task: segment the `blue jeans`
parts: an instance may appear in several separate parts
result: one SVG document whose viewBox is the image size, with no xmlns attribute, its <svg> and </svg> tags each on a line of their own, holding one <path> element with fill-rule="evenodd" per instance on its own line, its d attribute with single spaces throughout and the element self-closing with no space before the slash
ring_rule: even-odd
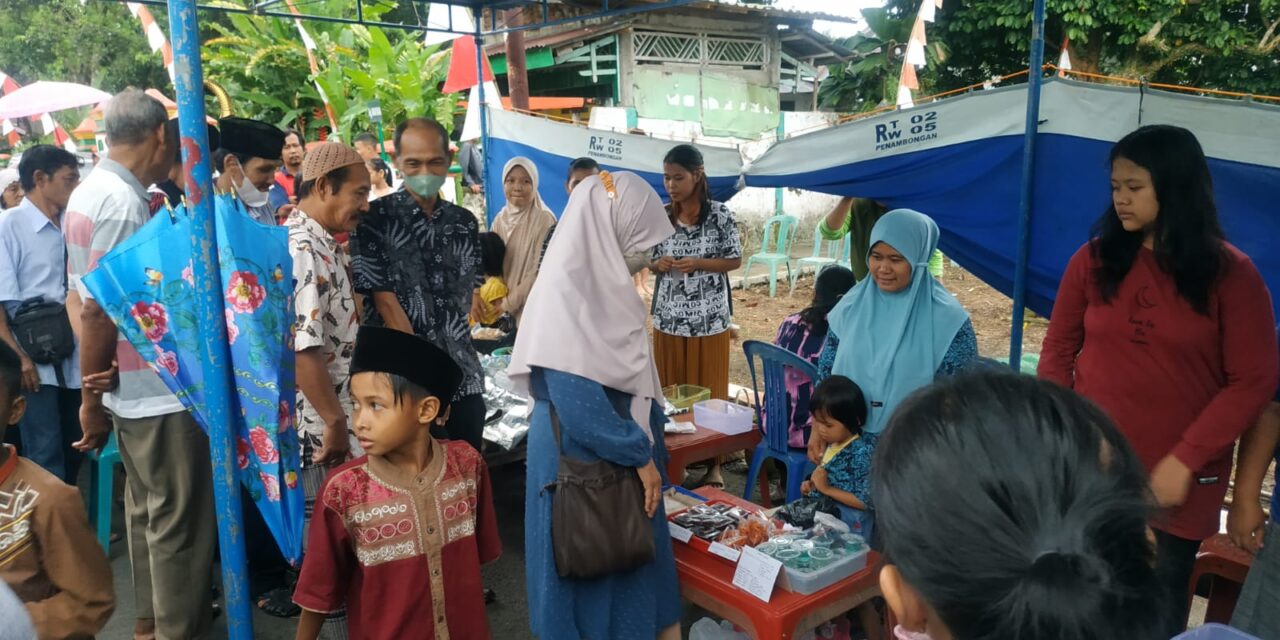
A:
<svg viewBox="0 0 1280 640">
<path fill-rule="evenodd" d="M 19 425 L 22 438 L 23 455 L 68 484 L 75 485 L 83 455 L 70 446 L 82 438 L 79 416 L 82 392 L 78 389 L 66 389 L 51 385 L 42 385 L 38 391 L 23 393 L 27 404 L 25 413 Z"/>
</svg>

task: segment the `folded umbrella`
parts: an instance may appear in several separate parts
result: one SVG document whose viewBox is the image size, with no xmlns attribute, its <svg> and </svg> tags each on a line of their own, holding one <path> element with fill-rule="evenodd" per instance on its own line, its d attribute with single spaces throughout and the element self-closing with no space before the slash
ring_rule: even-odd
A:
<svg viewBox="0 0 1280 640">
<path fill-rule="evenodd" d="M 202 359 L 207 356 L 195 309 L 197 259 L 191 248 L 192 222 L 184 208 L 159 214 L 135 234 L 105 255 L 83 281 L 119 330 L 207 432 L 230 427 L 235 435 L 237 464 L 242 485 L 248 490 L 286 559 L 295 564 L 301 559 L 303 495 L 299 482 L 299 444 L 293 421 L 296 387 L 292 330 L 292 267 L 285 228 L 263 226 L 249 218 L 234 195 L 219 195 L 214 199 L 220 280 L 218 286 L 224 297 L 227 344 L 209 345 L 208 351 L 231 379 L 235 397 L 211 397 L 203 378 Z M 212 425 L 206 409 L 216 403 L 229 406 L 232 425 Z"/>
</svg>

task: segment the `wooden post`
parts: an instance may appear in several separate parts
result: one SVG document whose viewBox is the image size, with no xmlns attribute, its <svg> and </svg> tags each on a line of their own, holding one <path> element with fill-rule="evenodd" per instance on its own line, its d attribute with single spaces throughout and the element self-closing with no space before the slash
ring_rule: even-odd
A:
<svg viewBox="0 0 1280 640">
<path fill-rule="evenodd" d="M 514 109 L 529 111 L 529 88 L 523 31 L 511 31 L 506 34 L 506 49 L 507 71 L 510 98 Z M 522 13 L 520 9 L 507 10 L 504 16 L 507 28 L 517 27 L 524 24 Z"/>
</svg>

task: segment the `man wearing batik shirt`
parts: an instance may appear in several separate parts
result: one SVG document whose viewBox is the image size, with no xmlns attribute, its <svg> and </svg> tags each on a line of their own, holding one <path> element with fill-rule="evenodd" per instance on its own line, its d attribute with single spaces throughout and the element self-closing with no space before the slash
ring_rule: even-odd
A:
<svg viewBox="0 0 1280 640">
<path fill-rule="evenodd" d="M 318 145 L 303 164 L 303 173 L 309 178 L 299 185 L 300 204 L 286 221 L 295 283 L 295 344 L 298 389 L 296 423 L 301 444 L 302 479 L 309 506 L 328 468 L 348 461 L 353 442 L 349 432 L 349 367 L 358 327 L 358 314 L 348 274 L 348 259 L 332 235 L 352 229 L 368 206 L 369 179 L 361 158 L 349 147 L 335 141 Z"/>
<path fill-rule="evenodd" d="M 307 551 L 294 600 L 304 609 L 296 638 L 307 640 L 316 638 L 328 613 L 346 606 L 351 638 L 407 638 L 448 640 L 489 639 L 479 567 L 498 558 L 502 548 L 497 532 L 489 477 L 483 460 L 473 447 L 459 441 L 439 441 L 431 436 L 431 427 L 445 414 L 463 376 L 448 354 L 420 338 L 390 328 L 361 327 L 351 365 L 355 432 L 368 455 L 335 469 L 320 491 Z"/>
<path fill-rule="evenodd" d="M 395 131 L 396 163 L 404 178 L 405 189 L 373 202 L 369 214 L 350 239 L 355 290 L 370 297 L 372 304 L 366 304 L 366 323 L 415 334 L 447 352 L 464 372 L 463 381 L 451 403 L 451 413 L 444 428 L 437 436 L 465 441 L 481 450 L 485 409 L 482 394 L 485 387 L 478 357 L 472 344 L 468 320 L 475 290 L 483 284 L 476 217 L 468 211 L 437 197 L 451 162 L 447 132 L 434 119 L 414 118 L 401 123 Z"/>
</svg>

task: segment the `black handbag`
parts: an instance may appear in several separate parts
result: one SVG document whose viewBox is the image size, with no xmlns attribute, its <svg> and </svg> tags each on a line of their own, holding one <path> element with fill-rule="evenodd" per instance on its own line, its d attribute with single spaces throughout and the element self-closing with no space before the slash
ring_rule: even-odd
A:
<svg viewBox="0 0 1280 640">
<path fill-rule="evenodd" d="M 563 451 L 558 416 L 553 405 L 550 410 L 552 428 L 560 455 L 556 481 L 542 489 L 552 492 L 552 513 L 551 522 L 552 544 L 557 571 L 560 578 L 588 580 L 635 569 L 653 561 L 655 553 L 654 535 L 651 521 L 644 510 L 644 488 L 636 470 L 606 461 L 587 462 L 567 457 Z"/>
<path fill-rule="evenodd" d="M 10 327 L 18 344 L 32 361 L 39 364 L 59 365 L 73 354 L 75 349 L 75 340 L 64 303 L 45 302 L 41 297 L 24 301 L 15 312 L 10 320 Z M 55 366 L 59 385 L 66 386 L 61 366 Z"/>
</svg>

